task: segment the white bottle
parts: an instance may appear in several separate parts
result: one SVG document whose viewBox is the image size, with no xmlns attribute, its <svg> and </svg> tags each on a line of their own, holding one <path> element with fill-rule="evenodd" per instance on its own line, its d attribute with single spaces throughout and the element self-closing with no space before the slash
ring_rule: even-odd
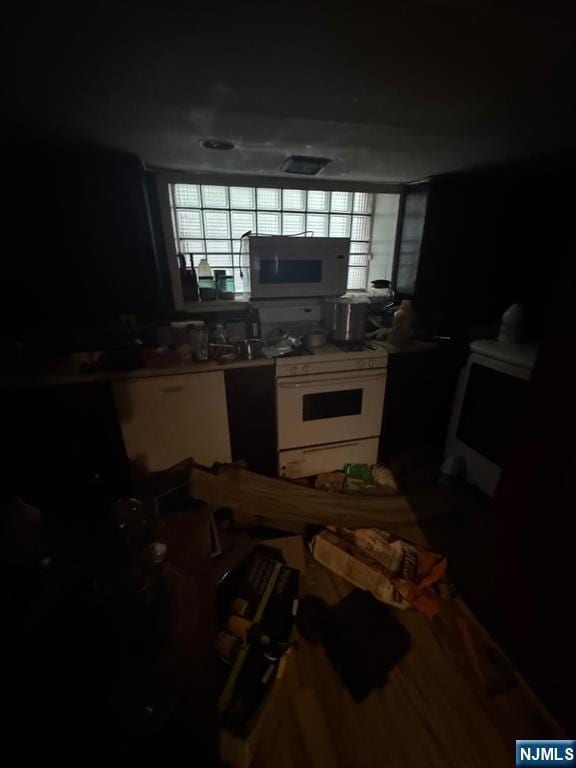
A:
<svg viewBox="0 0 576 768">
<path fill-rule="evenodd" d="M 498 340 L 499 342 L 517 344 L 523 342 L 525 319 L 524 310 L 520 304 L 513 304 L 503 313 Z"/>
<path fill-rule="evenodd" d="M 212 270 L 206 257 L 200 260 L 197 270 L 198 278 L 212 278 Z"/>
<path fill-rule="evenodd" d="M 410 338 L 412 329 L 412 305 L 410 300 L 402 300 L 400 308 L 394 314 L 392 327 L 388 339 L 394 344 L 402 344 L 408 342 Z"/>
</svg>

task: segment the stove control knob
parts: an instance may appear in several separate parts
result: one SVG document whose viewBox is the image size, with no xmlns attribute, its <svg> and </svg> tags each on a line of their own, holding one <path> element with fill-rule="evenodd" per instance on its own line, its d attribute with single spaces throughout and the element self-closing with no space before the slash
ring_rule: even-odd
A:
<svg viewBox="0 0 576 768">
<path fill-rule="evenodd" d="M 302 372 L 303 374 L 307 374 L 309 371 L 309 366 L 308 364 L 304 364 L 302 367 Z"/>
<path fill-rule="evenodd" d="M 364 364 L 364 361 L 362 360 L 357 360 L 356 365 L 358 369 L 359 369 L 363 368 Z"/>
<path fill-rule="evenodd" d="M 375 361 L 373 360 L 369 360 L 368 363 L 368 367 L 370 368 L 374 368 L 375 366 Z"/>
<path fill-rule="evenodd" d="M 291 366 L 290 369 L 290 374 L 294 375 L 295 374 L 297 373 L 297 366 Z"/>
</svg>

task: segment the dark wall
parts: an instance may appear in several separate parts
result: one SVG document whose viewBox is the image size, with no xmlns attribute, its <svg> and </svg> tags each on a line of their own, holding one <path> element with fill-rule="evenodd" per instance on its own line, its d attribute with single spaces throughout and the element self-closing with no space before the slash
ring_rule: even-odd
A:
<svg viewBox="0 0 576 768">
<path fill-rule="evenodd" d="M 573 227 L 560 213 L 559 199 L 571 193 L 568 171 L 559 164 L 546 169 L 514 168 L 446 176 L 410 188 L 407 194 L 405 208 L 407 215 L 402 230 L 395 284 L 403 296 L 411 296 L 427 323 L 441 332 L 457 334 L 474 327 L 498 326 L 503 312 L 511 303 L 520 302 L 528 309 L 531 336 L 538 339 L 541 314 L 554 280 L 560 279 Z"/>
<path fill-rule="evenodd" d="M 10 156 L 7 179 L 10 210 L 7 232 L 9 247 L 4 254 L 4 279 L 0 304 L 5 332 L 25 333 L 28 329 L 40 333 L 57 328 L 90 327 L 113 323 L 122 314 L 134 314 L 141 320 L 155 319 L 165 312 L 169 304 L 163 281 L 162 239 L 154 236 L 151 214 L 157 214 L 157 202 L 154 198 L 155 188 L 148 180 L 138 157 L 91 147 L 49 143 L 22 147 Z"/>
</svg>

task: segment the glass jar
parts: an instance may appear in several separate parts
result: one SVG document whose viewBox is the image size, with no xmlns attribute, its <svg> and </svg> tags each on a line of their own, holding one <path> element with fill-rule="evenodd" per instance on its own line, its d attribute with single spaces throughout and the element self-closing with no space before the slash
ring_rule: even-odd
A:
<svg viewBox="0 0 576 768">
<path fill-rule="evenodd" d="M 198 282 L 200 299 L 203 301 L 211 301 L 216 299 L 217 295 L 216 286 L 216 280 L 212 277 L 199 277 Z"/>
<path fill-rule="evenodd" d="M 191 349 L 192 358 L 198 362 L 204 362 L 209 360 L 209 329 L 206 327 L 191 327 L 189 334 L 189 338 Z"/>
<path fill-rule="evenodd" d="M 218 298 L 222 300 L 234 300 L 235 289 L 234 276 L 225 274 L 217 274 L 216 279 L 216 289 Z"/>
</svg>

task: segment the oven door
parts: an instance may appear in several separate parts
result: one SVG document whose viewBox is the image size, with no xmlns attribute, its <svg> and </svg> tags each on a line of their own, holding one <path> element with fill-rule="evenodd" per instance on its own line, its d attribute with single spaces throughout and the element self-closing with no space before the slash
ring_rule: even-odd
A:
<svg viewBox="0 0 576 768">
<path fill-rule="evenodd" d="M 360 438 L 377 437 L 380 433 L 386 380 L 386 369 L 373 372 L 346 372 L 290 377 L 277 380 L 278 450 L 339 442 Z"/>
<path fill-rule="evenodd" d="M 518 427 L 526 410 L 526 400 L 531 370 L 479 354 L 473 353 L 461 373 L 453 408 L 445 449 L 445 457 L 454 456 L 463 460 L 467 482 L 478 487 L 490 497 L 494 496 L 500 479 L 501 469 L 517 443 Z"/>
</svg>

